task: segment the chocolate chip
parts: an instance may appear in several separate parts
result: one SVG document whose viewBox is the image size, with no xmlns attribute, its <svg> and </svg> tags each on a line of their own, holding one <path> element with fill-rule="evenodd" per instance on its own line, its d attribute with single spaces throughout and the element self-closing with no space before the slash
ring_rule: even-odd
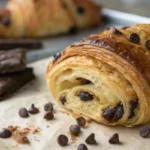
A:
<svg viewBox="0 0 150 150">
<path fill-rule="evenodd" d="M 140 38 L 138 34 L 136 33 L 132 33 L 129 38 L 130 42 L 137 44 L 141 43 L 140 42 Z"/>
<path fill-rule="evenodd" d="M 74 34 L 77 33 L 77 28 L 78 27 L 74 26 L 70 28 L 69 32 L 70 34 Z"/>
<path fill-rule="evenodd" d="M 12 134 L 9 130 L 5 129 L 3 130 L 1 130 L 0 133 L 0 138 L 7 138 L 11 137 Z"/>
<path fill-rule="evenodd" d="M 86 121 L 85 118 L 81 117 L 78 117 L 76 120 L 77 124 L 82 127 L 84 127 L 86 125 Z"/>
<path fill-rule="evenodd" d="M 64 135 L 59 135 L 57 139 L 58 144 L 61 146 L 66 146 L 68 143 L 68 137 Z"/>
<path fill-rule="evenodd" d="M 122 35 L 122 33 L 118 30 L 114 28 L 113 27 L 112 34 Z"/>
<path fill-rule="evenodd" d="M 78 13 L 83 14 L 85 11 L 83 7 L 78 7 L 77 10 Z"/>
<path fill-rule="evenodd" d="M 53 104 L 50 102 L 44 105 L 44 110 L 47 111 L 53 111 Z"/>
<path fill-rule="evenodd" d="M 81 85 L 86 85 L 91 83 L 92 82 L 86 79 L 80 78 L 75 79 L 78 80 L 79 80 Z"/>
<path fill-rule="evenodd" d="M 127 118 L 129 119 L 133 118 L 135 116 L 135 112 L 134 112 L 138 105 L 138 101 L 140 100 L 136 99 L 138 100 L 131 100 L 130 103 L 130 116 Z"/>
<path fill-rule="evenodd" d="M 35 114 L 39 113 L 39 109 L 34 106 L 36 105 L 32 104 L 28 111 L 30 114 Z"/>
<path fill-rule="evenodd" d="M 148 39 L 145 43 L 146 49 L 147 47 L 150 51 L 150 39 Z"/>
<path fill-rule="evenodd" d="M 150 129 L 149 128 L 145 126 L 146 127 L 142 127 L 140 130 L 140 136 L 144 138 L 148 137 L 150 133 Z"/>
<path fill-rule="evenodd" d="M 69 129 L 70 133 L 76 136 L 78 136 L 80 132 L 80 126 L 78 125 L 71 125 Z"/>
<path fill-rule="evenodd" d="M 21 108 L 19 111 L 19 113 L 20 117 L 25 118 L 29 117 L 29 116 L 28 112 L 26 108 Z"/>
<path fill-rule="evenodd" d="M 82 92 L 82 90 L 79 94 L 81 100 L 84 101 L 88 101 L 93 100 L 93 95 L 91 95 L 91 94 L 87 92 Z"/>
<path fill-rule="evenodd" d="M 95 134 L 93 133 L 89 135 L 85 141 L 86 143 L 92 145 L 97 143 L 95 139 Z"/>
<path fill-rule="evenodd" d="M 65 96 L 61 96 L 63 97 L 60 97 L 60 102 L 64 105 L 66 101 L 66 97 Z"/>
<path fill-rule="evenodd" d="M 80 144 L 77 149 L 78 150 L 88 150 L 87 146 L 84 144 Z"/>
<path fill-rule="evenodd" d="M 112 144 L 120 144 L 119 137 L 120 136 L 116 133 L 109 139 L 109 143 Z"/>
<path fill-rule="evenodd" d="M 54 57 L 53 63 L 55 63 L 61 56 L 61 52 L 56 52 L 58 53 L 54 54 L 53 58 Z"/>
<path fill-rule="evenodd" d="M 7 19 L 3 18 L 1 21 L 2 24 L 6 26 L 9 26 L 10 24 L 10 19 L 5 18 Z"/>
<path fill-rule="evenodd" d="M 44 115 L 44 119 L 48 120 L 52 120 L 54 117 L 53 112 L 51 111 L 50 111 L 46 112 L 46 114 Z"/>
</svg>

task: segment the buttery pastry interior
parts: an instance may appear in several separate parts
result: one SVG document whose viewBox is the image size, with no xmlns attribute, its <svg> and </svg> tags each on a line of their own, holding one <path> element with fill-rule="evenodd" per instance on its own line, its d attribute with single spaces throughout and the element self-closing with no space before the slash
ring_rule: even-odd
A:
<svg viewBox="0 0 150 150">
<path fill-rule="evenodd" d="M 134 25 L 136 26 L 120 29 L 111 28 L 107 31 L 89 37 L 73 44 L 60 53 L 58 53 L 54 56 L 54 60 L 49 64 L 46 75 L 47 79 L 47 83 L 50 90 L 55 99 L 64 107 L 74 113 L 86 116 L 100 123 L 111 125 L 117 125 L 132 126 L 147 123 L 150 119 L 150 103 L 149 99 L 150 95 L 149 81 L 150 73 L 150 60 L 148 43 L 150 32 L 145 30 L 147 26 L 150 30 L 150 25 Z"/>
</svg>

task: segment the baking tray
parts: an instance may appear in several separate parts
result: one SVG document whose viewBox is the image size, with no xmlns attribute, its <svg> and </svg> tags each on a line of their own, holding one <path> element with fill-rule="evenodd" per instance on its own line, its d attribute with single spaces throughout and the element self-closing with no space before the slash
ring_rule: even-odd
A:
<svg viewBox="0 0 150 150">
<path fill-rule="evenodd" d="M 60 51 L 72 43 L 90 35 L 94 33 L 96 33 L 100 32 L 109 27 L 115 26 L 113 27 L 119 27 L 128 26 L 140 23 L 150 23 L 150 18 L 148 18 L 131 14 L 117 11 L 109 9 L 103 9 L 102 13 L 104 17 L 102 18 L 104 18 L 101 23 L 97 26 L 92 28 L 86 29 L 82 31 L 78 31 L 76 34 L 72 35 L 66 35 L 48 38 L 42 40 L 44 45 L 43 49 L 39 50 L 32 51 L 28 52 L 27 57 L 28 64 L 29 63 L 39 60 L 44 58 L 49 57 L 59 51 Z"/>
</svg>

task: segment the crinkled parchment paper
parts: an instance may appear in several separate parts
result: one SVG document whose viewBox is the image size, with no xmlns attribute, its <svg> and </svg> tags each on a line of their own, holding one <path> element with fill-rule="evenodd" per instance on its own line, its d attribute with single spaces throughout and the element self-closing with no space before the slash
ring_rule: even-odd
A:
<svg viewBox="0 0 150 150">
<path fill-rule="evenodd" d="M 84 143 L 86 137 L 91 133 L 95 133 L 98 145 L 94 146 L 88 146 L 88 150 L 146 150 L 150 150 L 150 138 L 143 139 L 139 135 L 139 127 L 130 128 L 122 127 L 111 127 L 99 124 L 92 122 L 87 129 L 82 129 L 82 133 L 80 135 L 77 139 L 75 143 L 71 143 L 72 141 L 70 135 L 68 134 L 68 130 L 69 126 L 76 123 L 75 119 L 70 115 L 61 112 L 63 109 L 58 106 L 48 91 L 47 86 L 45 80 L 45 71 L 50 59 L 46 59 L 34 63 L 30 65 L 34 68 L 34 72 L 37 78 L 21 89 L 5 101 L 0 102 L 0 129 L 4 128 L 11 125 L 16 126 L 20 126 L 24 128 L 34 124 L 35 128 L 40 127 L 41 131 L 37 134 L 33 135 L 34 134 L 29 134 L 28 136 L 31 142 L 29 145 L 17 145 L 15 141 L 11 138 L 7 139 L 0 139 L 0 150 L 63 150 L 61 149 L 68 150 L 76 150 L 79 143 Z M 22 107 L 29 108 L 33 102 L 37 107 L 40 107 L 40 113 L 36 115 L 30 115 L 30 117 L 26 119 L 20 118 L 18 114 L 18 110 Z M 50 101 L 54 103 L 55 113 L 55 120 L 47 121 L 43 119 L 44 113 L 45 113 L 43 109 L 44 104 Z M 69 138 L 70 142 L 68 146 L 64 147 L 60 147 L 57 143 L 57 136 L 60 134 L 66 134 Z M 108 143 L 109 137 L 115 133 L 119 133 L 120 139 L 122 143 L 121 145 L 112 145 Z M 49 128 L 46 127 L 49 126 Z"/>
</svg>

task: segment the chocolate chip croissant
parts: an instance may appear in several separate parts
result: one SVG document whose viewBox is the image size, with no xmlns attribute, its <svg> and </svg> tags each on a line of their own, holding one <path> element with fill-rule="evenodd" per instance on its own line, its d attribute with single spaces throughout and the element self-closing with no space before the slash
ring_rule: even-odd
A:
<svg viewBox="0 0 150 150">
<path fill-rule="evenodd" d="M 88 0 L 75 0 L 10 0 L 7 5 L 5 9 L 0 10 L 0 37 L 6 38 L 35 37 L 39 37 L 62 34 L 69 32 L 75 32 L 76 28 L 82 28 L 95 25 L 99 23 L 101 16 L 101 12 L 100 14 L 101 7 L 97 4 L 92 1 Z"/>
<path fill-rule="evenodd" d="M 117 125 L 132 126 L 140 124 L 144 124 L 150 121 L 150 24 L 143 24 L 130 27 L 122 28 L 112 28 L 102 33 L 91 35 L 91 36 L 73 44 L 60 53 L 58 53 L 54 56 L 54 60 L 49 64 L 46 75 L 48 87 L 55 99 L 65 108 L 72 111 L 74 113 L 86 116 L 100 123 L 103 123 L 109 125 Z"/>
</svg>

